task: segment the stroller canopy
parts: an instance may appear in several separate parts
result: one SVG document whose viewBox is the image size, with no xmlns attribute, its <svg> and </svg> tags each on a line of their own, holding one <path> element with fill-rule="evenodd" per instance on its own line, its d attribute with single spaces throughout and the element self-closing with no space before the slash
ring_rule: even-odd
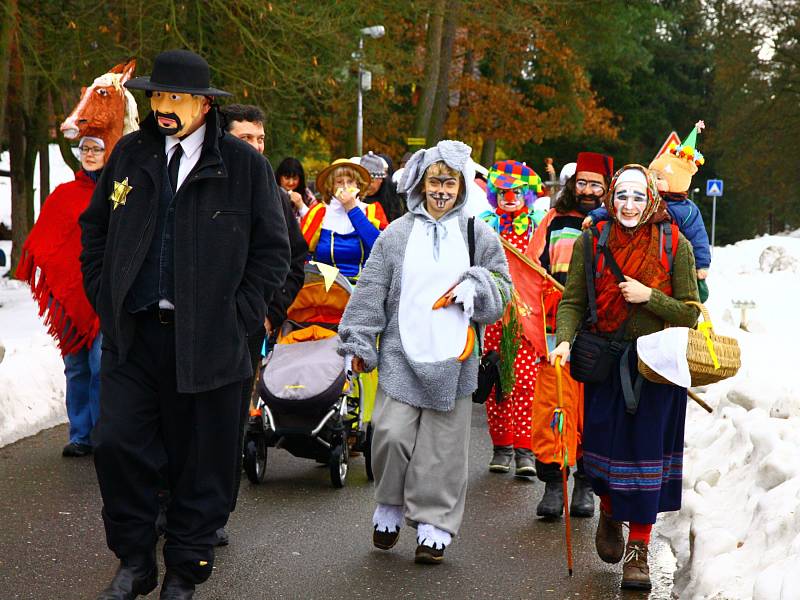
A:
<svg viewBox="0 0 800 600">
<path fill-rule="evenodd" d="M 288 319 L 302 324 L 311 323 L 338 324 L 353 291 L 353 286 L 339 271 L 328 288 L 326 283 L 324 270 L 336 268 L 324 264 L 321 269 L 318 263 L 312 261 L 305 264 L 305 277 L 303 286 L 287 312 Z"/>
</svg>

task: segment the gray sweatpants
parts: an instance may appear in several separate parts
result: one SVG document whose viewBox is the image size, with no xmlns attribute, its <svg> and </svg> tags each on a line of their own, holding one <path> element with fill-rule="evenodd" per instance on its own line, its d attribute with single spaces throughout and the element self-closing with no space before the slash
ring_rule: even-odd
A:
<svg viewBox="0 0 800 600">
<path fill-rule="evenodd" d="M 463 517 L 468 477 L 468 458 L 472 403 L 470 397 L 456 399 L 454 410 L 447 412 L 417 408 L 395 400 L 385 394 L 378 388 L 373 415 L 372 464 L 376 486 L 375 496 L 377 503 L 404 506 L 406 519 L 410 524 L 427 523 L 456 536 Z"/>
</svg>

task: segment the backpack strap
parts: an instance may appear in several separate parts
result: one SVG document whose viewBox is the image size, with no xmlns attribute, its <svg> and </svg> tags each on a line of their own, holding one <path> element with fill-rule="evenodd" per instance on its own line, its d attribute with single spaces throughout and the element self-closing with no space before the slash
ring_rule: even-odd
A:
<svg viewBox="0 0 800 600">
<path fill-rule="evenodd" d="M 678 240 L 678 235 L 679 231 L 677 226 L 673 223 L 669 222 L 662 222 L 659 227 L 659 244 L 662 254 L 662 265 L 666 268 L 671 277 L 673 270 L 674 256 L 677 251 Z"/>
<path fill-rule="evenodd" d="M 593 254 L 593 239 L 590 235 L 590 231 L 586 230 L 581 234 L 583 238 L 584 267 L 587 290 L 588 304 L 587 308 L 589 313 L 587 319 L 588 323 L 592 325 L 596 324 L 598 320 L 597 311 L 595 283 L 594 279 L 595 267 L 595 262 Z"/>
<path fill-rule="evenodd" d="M 467 225 L 469 258 L 470 267 L 475 266 L 475 217 L 469 217 Z"/>
</svg>

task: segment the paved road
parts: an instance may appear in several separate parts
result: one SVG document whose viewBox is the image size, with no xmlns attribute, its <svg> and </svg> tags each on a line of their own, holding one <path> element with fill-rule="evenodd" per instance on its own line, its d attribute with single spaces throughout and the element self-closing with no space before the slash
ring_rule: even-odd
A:
<svg viewBox="0 0 800 600">
<path fill-rule="evenodd" d="M 271 453 L 267 481 L 259 487 L 243 482 L 239 504 L 228 525 L 233 543 L 218 551 L 215 573 L 196 595 L 201 600 L 296 598 L 352 599 L 369 598 L 643 599 L 643 594 L 619 591 L 619 566 L 606 565 L 596 557 L 593 546 L 594 520 L 574 520 L 575 577 L 567 577 L 563 548 L 564 524 L 542 522 L 535 517 L 535 507 L 544 485 L 488 473 L 485 467 L 490 448 L 482 407 L 474 407 L 469 490 L 464 526 L 440 566 L 428 567 L 413 565 L 414 531 L 406 527 L 397 546 L 387 553 L 371 548 L 372 491 L 360 458 L 353 458 L 346 488 L 337 491 L 330 486 L 327 469 L 277 450 Z M 91 459 L 62 459 L 59 452 L 67 437 L 65 425 L 0 449 L 0 599 L 72 600 L 93 599 L 114 573 L 117 561 L 106 548 L 100 512 L 101 503 Z M 672 574 L 656 565 L 656 588 L 650 598 L 669 599 Z M 650 562 L 669 564 L 663 544 Z"/>
</svg>

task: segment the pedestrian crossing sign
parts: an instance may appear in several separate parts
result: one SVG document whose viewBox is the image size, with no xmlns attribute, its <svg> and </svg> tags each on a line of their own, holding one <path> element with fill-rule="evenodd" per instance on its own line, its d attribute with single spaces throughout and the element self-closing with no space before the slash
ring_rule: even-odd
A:
<svg viewBox="0 0 800 600">
<path fill-rule="evenodd" d="M 723 180 L 715 179 L 711 179 L 707 181 L 706 192 L 706 196 L 711 197 L 723 197 Z"/>
</svg>

